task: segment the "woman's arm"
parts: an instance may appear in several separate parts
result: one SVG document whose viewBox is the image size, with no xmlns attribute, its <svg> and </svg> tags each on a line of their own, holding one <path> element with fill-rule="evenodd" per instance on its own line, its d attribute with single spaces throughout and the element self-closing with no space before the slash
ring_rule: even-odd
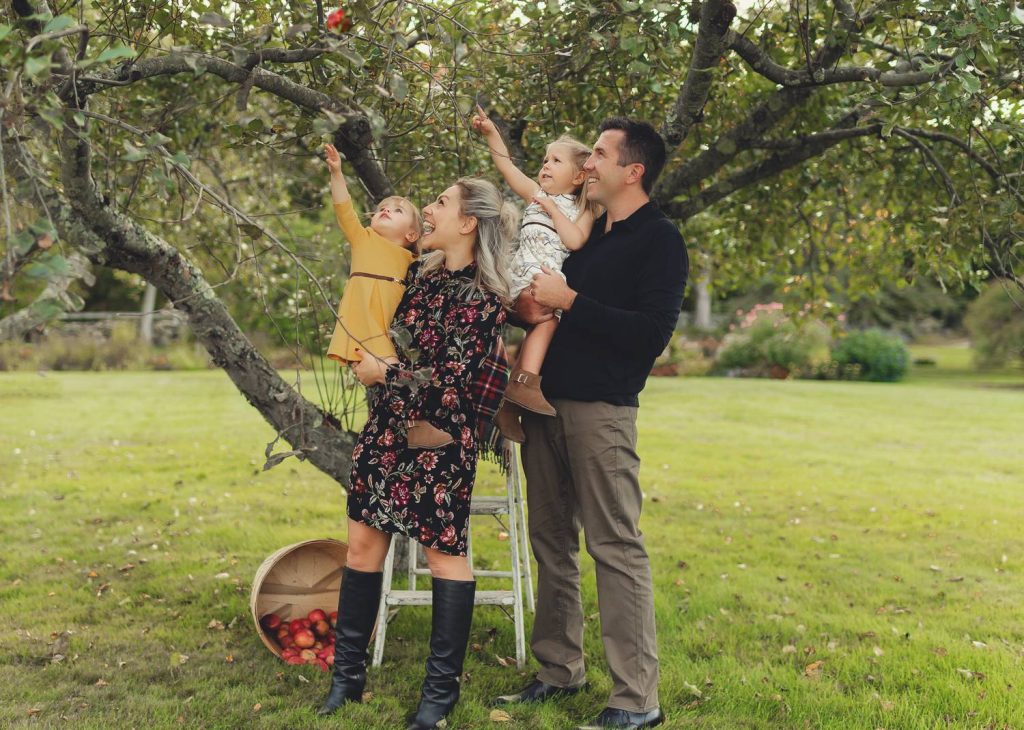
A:
<svg viewBox="0 0 1024 730">
<path fill-rule="evenodd" d="M 516 167 L 501 136 L 500 132 L 478 104 L 476 113 L 471 122 L 473 129 L 485 137 L 491 156 L 497 168 L 513 191 L 525 201 L 530 201 L 539 188 L 539 184 Z"/>
<path fill-rule="evenodd" d="M 572 251 L 581 249 L 588 239 L 595 219 L 589 209 L 585 209 L 575 222 L 570 220 L 558 207 L 550 196 L 537 194 L 533 197 L 533 201 L 539 204 L 552 219 L 555 229 L 566 248 Z"/>
<path fill-rule="evenodd" d="M 386 370 L 385 381 L 392 409 L 408 420 L 427 419 L 449 431 L 453 423 L 452 414 L 466 411 L 472 398 L 470 386 L 478 374 L 483 361 L 491 350 L 505 320 L 505 313 L 499 301 L 494 296 L 457 304 L 458 312 L 453 325 L 446 331 L 444 339 L 429 357 L 429 362 L 423 365 L 414 362 L 413 368 L 430 368 L 431 378 L 413 391 L 409 386 L 410 376 L 408 372 L 393 368 Z"/>
</svg>

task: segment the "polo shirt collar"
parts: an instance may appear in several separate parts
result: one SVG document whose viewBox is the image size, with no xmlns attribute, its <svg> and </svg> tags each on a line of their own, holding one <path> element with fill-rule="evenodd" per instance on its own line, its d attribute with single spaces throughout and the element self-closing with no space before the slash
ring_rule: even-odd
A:
<svg viewBox="0 0 1024 730">
<path fill-rule="evenodd" d="M 660 208 L 654 200 L 650 200 L 640 207 L 625 219 L 613 223 L 610 231 L 632 232 L 637 230 L 643 224 L 660 215 Z M 607 211 L 595 223 L 595 228 L 603 231 L 605 227 L 607 219 Z"/>
</svg>

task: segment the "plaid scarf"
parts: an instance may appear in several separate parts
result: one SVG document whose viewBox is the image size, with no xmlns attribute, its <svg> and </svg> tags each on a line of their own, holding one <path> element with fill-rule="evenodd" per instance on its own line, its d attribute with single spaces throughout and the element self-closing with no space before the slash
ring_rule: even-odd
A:
<svg viewBox="0 0 1024 730">
<path fill-rule="evenodd" d="M 497 464 L 503 473 L 508 473 L 508 455 L 504 447 L 500 433 L 493 422 L 493 418 L 501 403 L 509 378 L 510 370 L 503 338 L 499 336 L 491 350 L 482 362 L 478 376 L 470 385 L 470 394 L 473 408 L 477 416 L 476 435 L 480 456 Z"/>
</svg>

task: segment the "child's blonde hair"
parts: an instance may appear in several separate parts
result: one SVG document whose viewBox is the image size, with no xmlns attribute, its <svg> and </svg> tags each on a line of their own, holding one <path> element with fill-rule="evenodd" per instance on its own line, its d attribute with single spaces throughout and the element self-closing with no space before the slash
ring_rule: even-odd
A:
<svg viewBox="0 0 1024 730">
<path fill-rule="evenodd" d="M 413 225 L 417 235 L 416 239 L 408 245 L 409 250 L 418 256 L 420 252 L 419 240 L 422 235 L 422 215 L 420 209 L 410 200 L 402 196 L 392 195 L 381 199 L 374 207 L 376 211 L 381 205 L 391 201 L 395 201 L 407 205 L 411 210 L 413 221 Z"/>
<path fill-rule="evenodd" d="M 585 163 L 592 153 L 592 149 L 569 134 L 564 134 L 546 146 L 549 151 L 552 145 L 562 145 L 569 149 L 576 171 L 582 171 Z M 587 200 L 586 193 L 590 180 L 585 178 L 574 194 L 578 214 L 588 209 L 595 218 L 600 214 L 600 206 L 596 203 Z"/>
</svg>

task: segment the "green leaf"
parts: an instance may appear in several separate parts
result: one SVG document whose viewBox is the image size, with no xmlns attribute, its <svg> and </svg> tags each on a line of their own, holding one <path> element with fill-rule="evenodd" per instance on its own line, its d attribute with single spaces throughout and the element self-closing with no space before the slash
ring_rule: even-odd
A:
<svg viewBox="0 0 1024 730">
<path fill-rule="evenodd" d="M 48 53 L 46 56 L 31 56 L 26 59 L 25 64 L 25 74 L 29 77 L 35 77 L 49 71 L 51 63 L 51 59 Z"/>
<path fill-rule="evenodd" d="M 365 60 L 359 53 L 347 48 L 338 48 L 337 53 L 352 64 L 354 67 L 360 68 L 365 65 Z"/>
<path fill-rule="evenodd" d="M 136 52 L 130 48 L 121 44 L 103 50 L 95 60 L 96 63 L 102 63 L 120 58 L 135 58 Z"/>
<path fill-rule="evenodd" d="M 965 73 L 960 75 L 958 75 L 964 88 L 969 93 L 976 93 L 980 91 L 981 87 L 981 82 L 977 77 L 969 73 Z"/>
<path fill-rule="evenodd" d="M 70 17 L 65 15 L 60 15 L 52 18 L 43 29 L 42 33 L 51 33 L 63 30 L 75 24 L 75 20 Z"/>
<path fill-rule="evenodd" d="M 127 139 L 123 143 L 126 153 L 121 158 L 129 162 L 139 162 L 147 159 L 150 155 L 150 151 L 145 149 L 139 148 L 130 143 Z"/>
<path fill-rule="evenodd" d="M 392 95 L 396 101 L 401 102 L 405 100 L 408 95 L 408 86 L 404 78 L 397 73 L 392 75 L 389 86 Z"/>
<path fill-rule="evenodd" d="M 187 169 L 190 169 L 191 163 L 190 158 L 183 152 L 180 151 L 172 155 L 170 159 L 175 163 Z"/>
<path fill-rule="evenodd" d="M 154 147 L 160 145 L 166 145 L 172 141 L 170 138 L 158 132 L 154 132 L 146 138 L 145 143 L 147 147 Z"/>
<path fill-rule="evenodd" d="M 64 120 L 59 110 L 51 109 L 43 109 L 39 111 L 39 116 L 46 121 L 56 130 L 60 131 L 64 129 Z"/>
<path fill-rule="evenodd" d="M 71 269 L 67 260 L 62 256 L 58 254 L 53 254 L 37 261 L 31 264 L 25 268 L 25 273 L 28 277 L 50 280 L 55 280 L 70 273 Z"/>
<path fill-rule="evenodd" d="M 34 302 L 27 308 L 35 320 L 37 318 L 46 321 L 52 320 L 60 316 L 65 311 L 59 300 L 52 298 L 48 298 Z"/>
<path fill-rule="evenodd" d="M 231 22 L 219 14 L 211 12 L 208 12 L 201 15 L 198 20 L 198 23 L 202 25 L 208 25 L 216 27 L 227 28 L 231 28 Z"/>
<path fill-rule="evenodd" d="M 5 24 L 0 24 L 0 42 L 9 35 L 12 30 L 12 26 Z"/>
<path fill-rule="evenodd" d="M 246 223 L 242 223 L 238 226 L 240 231 L 253 240 L 257 240 L 263 236 L 263 230 L 257 225 Z"/>
</svg>

